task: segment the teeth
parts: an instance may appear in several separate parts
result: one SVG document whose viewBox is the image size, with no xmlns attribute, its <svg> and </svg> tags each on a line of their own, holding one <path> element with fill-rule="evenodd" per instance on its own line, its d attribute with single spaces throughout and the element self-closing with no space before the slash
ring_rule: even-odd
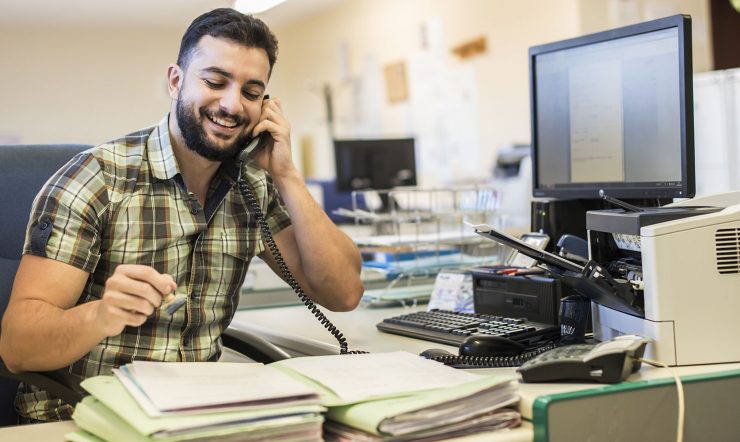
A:
<svg viewBox="0 0 740 442">
<path fill-rule="evenodd" d="M 236 126 L 237 125 L 235 121 L 227 120 L 216 117 L 209 116 L 209 119 L 214 122 L 222 126 L 231 128 Z"/>
</svg>

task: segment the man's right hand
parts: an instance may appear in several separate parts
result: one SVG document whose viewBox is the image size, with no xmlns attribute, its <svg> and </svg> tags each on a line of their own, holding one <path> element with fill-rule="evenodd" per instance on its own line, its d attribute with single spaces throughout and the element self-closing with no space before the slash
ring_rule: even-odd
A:
<svg viewBox="0 0 740 442">
<path fill-rule="evenodd" d="M 107 279 L 102 299 L 97 308 L 96 321 L 106 336 L 114 336 L 120 334 L 126 326 L 141 326 L 146 320 L 162 302 L 163 297 L 175 291 L 177 286 L 172 276 L 167 274 L 161 274 L 151 267 L 143 265 L 121 264 L 115 269 L 114 274 Z"/>
</svg>

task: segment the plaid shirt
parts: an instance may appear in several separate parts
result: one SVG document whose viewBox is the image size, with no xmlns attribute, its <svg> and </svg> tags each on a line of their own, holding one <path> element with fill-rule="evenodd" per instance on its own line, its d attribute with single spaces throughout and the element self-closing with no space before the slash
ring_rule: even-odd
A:
<svg viewBox="0 0 740 442">
<path fill-rule="evenodd" d="M 251 258 L 263 251 L 262 237 L 255 218 L 234 182 L 242 175 L 249 183 L 274 233 L 291 224 L 287 212 L 273 183 L 264 171 L 232 162 L 224 162 L 211 183 L 204 207 L 200 205 L 195 195 L 187 191 L 170 144 L 166 115 L 159 124 L 80 153 L 49 179 L 35 199 L 27 231 L 24 253 L 42 256 L 66 263 L 91 273 L 77 304 L 101 299 L 107 279 L 119 264 L 143 264 L 174 276 L 180 291 L 189 293 L 187 305 L 171 316 L 159 308 L 139 327 L 126 327 L 120 335 L 107 338 L 67 369 L 73 376 L 81 378 L 110 373 L 112 369 L 135 360 L 174 361 L 216 361 L 221 353 L 220 334 L 232 320 Z M 21 384 L 15 405 L 22 417 L 44 421 L 70 418 L 73 407 L 32 386 Z"/>
</svg>

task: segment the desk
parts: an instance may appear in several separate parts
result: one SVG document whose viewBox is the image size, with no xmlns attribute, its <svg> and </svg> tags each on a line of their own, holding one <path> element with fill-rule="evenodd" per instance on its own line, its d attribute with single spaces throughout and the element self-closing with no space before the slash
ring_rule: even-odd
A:
<svg viewBox="0 0 740 442">
<path fill-rule="evenodd" d="M 585 423 L 581 412 L 574 414 L 561 411 L 557 424 L 549 423 L 552 431 L 566 432 L 560 438 L 552 434 L 536 434 L 538 427 L 525 427 L 519 434 L 527 440 L 573 440 L 573 431 L 583 429 L 587 431 L 609 428 L 609 439 L 638 440 L 675 440 L 676 408 L 674 383 L 663 381 L 671 376 L 670 372 L 643 364 L 642 369 L 629 378 L 630 383 L 619 384 L 624 387 L 647 386 L 655 390 L 643 389 L 640 405 L 634 402 L 636 396 L 616 391 L 617 387 L 590 383 L 562 383 L 520 384 L 521 401 L 519 407 L 523 418 L 533 421 L 534 410 L 542 410 L 542 406 L 579 391 L 585 395 L 582 400 L 603 408 L 591 410 Z M 287 307 L 238 311 L 231 326 L 258 334 L 295 355 L 321 355 L 338 353 L 339 347 L 333 337 L 313 317 L 303 305 Z M 338 313 L 325 311 L 326 316 L 346 335 L 350 350 L 363 350 L 377 352 L 401 350 L 418 353 L 428 348 L 441 348 L 456 353 L 455 347 L 379 332 L 374 325 L 390 316 L 426 309 L 426 306 L 387 308 L 359 308 L 351 312 Z M 686 384 L 686 440 L 698 439 L 709 440 L 740 440 L 740 425 L 729 416 L 736 407 L 732 394 L 724 394 L 719 412 L 713 398 L 696 398 L 696 392 L 689 394 L 691 389 L 704 390 L 704 383 Z M 740 364 L 713 364 L 715 365 L 678 367 L 673 369 L 682 377 L 710 376 L 730 371 L 740 370 Z M 640 406 L 649 407 L 631 427 L 619 428 L 618 419 L 641 410 Z M 713 437 L 713 427 L 728 429 L 735 425 L 737 431 L 730 431 L 734 438 Z M 494 374 L 509 374 L 514 372 L 514 368 L 492 368 L 474 370 L 479 373 Z M 729 387 L 740 393 L 740 375 L 733 378 Z M 646 427 L 657 430 L 646 439 Z M 567 403 L 571 410 L 578 401 Z M 589 396 L 592 392 L 605 392 Z M 496 440 L 491 435 L 487 440 Z"/>
<path fill-rule="evenodd" d="M 650 413 L 644 413 L 629 426 L 620 426 L 619 420 L 645 405 L 617 395 L 598 394 L 583 398 L 591 410 L 586 417 L 566 407 L 560 409 L 556 427 L 551 425 L 551 433 L 544 434 L 538 423 L 525 422 L 520 428 L 453 440 L 469 442 L 476 441 L 506 442 L 540 440 L 580 440 L 566 432 L 607 429 L 609 437 L 594 440 L 675 440 L 675 388 L 669 383 L 662 390 L 654 395 L 648 392 L 649 398 L 656 401 Z M 339 347 L 335 340 L 313 317 L 303 305 L 287 307 L 238 311 L 232 324 L 234 328 L 247 330 L 260 335 L 286 349 L 289 353 L 307 355 L 337 354 Z M 369 309 L 362 308 L 346 313 L 325 312 L 327 316 L 347 337 L 349 348 L 376 352 L 402 350 L 418 353 L 433 346 L 455 352 L 455 347 L 383 333 L 374 328 L 376 323 L 389 316 L 425 309 L 421 306 L 412 308 Z M 715 391 L 708 393 L 717 396 L 718 402 L 709 407 L 691 400 L 691 395 L 687 389 L 687 407 L 686 440 L 740 440 L 740 423 L 730 415 L 738 413 L 735 400 L 740 394 Z M 548 400 L 579 391 L 587 393 L 602 389 L 613 389 L 614 386 L 573 383 L 529 384 L 521 383 L 520 388 L 521 400 L 519 408 L 524 418 L 532 422 L 534 409 Z M 0 441 L 62 440 L 64 434 L 76 429 L 72 421 L 21 427 L 0 428 Z M 740 369 L 740 364 L 718 364 L 707 366 L 680 367 L 675 370 L 683 377 L 699 374 L 717 373 Z M 670 376 L 666 370 L 643 366 L 641 371 L 631 376 L 627 385 L 635 385 L 641 382 L 658 382 Z M 476 369 L 477 373 L 503 374 L 514 372 L 511 368 Z M 713 428 L 733 432 L 733 438 L 714 437 Z M 647 437 L 645 431 L 660 429 L 662 437 Z M 720 401 L 719 396 L 729 396 L 733 402 Z M 703 384 L 693 384 L 695 388 L 703 388 Z M 716 415 L 720 415 L 721 423 L 717 424 Z M 709 415 L 701 414 L 704 408 Z M 573 401 L 565 405 L 578 403 Z"/>
<path fill-rule="evenodd" d="M 6 427 L 0 428 L 0 439 L 4 442 L 22 442 L 45 441 L 63 441 L 66 434 L 77 430 L 77 426 L 71 421 L 57 422 L 31 425 L 27 425 L 12 427 Z"/>
<path fill-rule="evenodd" d="M 4 442 L 63 441 L 66 434 L 77 430 L 77 426 L 71 421 L 59 422 L 0 428 L 0 440 Z M 519 442 L 531 440 L 533 432 L 531 424 L 527 422 L 523 422 L 522 426 L 514 429 L 496 432 L 494 437 L 490 434 L 484 434 L 471 436 L 460 438 L 449 439 L 448 442 Z"/>
</svg>

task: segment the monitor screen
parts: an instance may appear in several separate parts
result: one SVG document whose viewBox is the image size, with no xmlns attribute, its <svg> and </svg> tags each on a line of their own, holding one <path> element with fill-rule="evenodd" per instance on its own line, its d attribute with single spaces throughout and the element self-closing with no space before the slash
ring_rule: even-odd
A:
<svg viewBox="0 0 740 442">
<path fill-rule="evenodd" d="M 416 166 L 414 144 L 414 138 L 402 139 L 370 139 L 334 140 L 335 159 L 337 180 L 337 190 L 342 191 L 348 191 L 366 189 L 385 190 L 400 186 L 411 186 L 416 185 Z"/>
<path fill-rule="evenodd" d="M 691 47 L 691 22 L 688 16 L 678 15 L 666 18 L 530 48 L 530 73 L 534 196 L 567 199 L 598 198 L 601 188 L 607 195 L 619 198 L 685 198 L 695 195 Z"/>
</svg>

